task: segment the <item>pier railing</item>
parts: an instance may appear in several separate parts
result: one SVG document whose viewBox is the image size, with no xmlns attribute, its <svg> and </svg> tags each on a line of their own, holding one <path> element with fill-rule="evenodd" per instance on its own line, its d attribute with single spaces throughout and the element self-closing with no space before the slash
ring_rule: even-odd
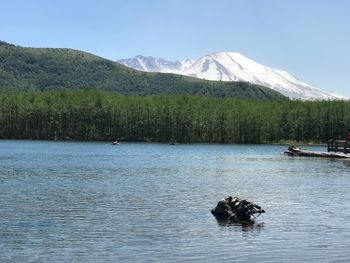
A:
<svg viewBox="0 0 350 263">
<path fill-rule="evenodd" d="M 348 140 L 328 140 L 327 147 L 328 152 L 342 152 L 346 154 L 350 153 L 350 141 Z"/>
</svg>

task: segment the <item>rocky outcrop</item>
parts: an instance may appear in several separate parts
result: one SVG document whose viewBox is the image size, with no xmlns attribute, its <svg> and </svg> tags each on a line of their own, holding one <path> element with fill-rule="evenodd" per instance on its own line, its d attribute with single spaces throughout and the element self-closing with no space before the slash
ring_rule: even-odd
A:
<svg viewBox="0 0 350 263">
<path fill-rule="evenodd" d="M 215 208 L 210 211 L 218 220 L 229 220 L 237 222 L 248 223 L 254 223 L 255 217 L 261 214 L 266 212 L 260 206 L 246 200 L 235 197 L 230 196 L 221 200 L 220 200 Z"/>
</svg>

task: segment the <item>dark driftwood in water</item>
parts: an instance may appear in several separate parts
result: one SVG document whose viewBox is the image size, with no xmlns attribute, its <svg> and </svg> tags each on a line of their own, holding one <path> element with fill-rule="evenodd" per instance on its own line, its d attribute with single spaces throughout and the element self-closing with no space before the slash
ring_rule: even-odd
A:
<svg viewBox="0 0 350 263">
<path fill-rule="evenodd" d="M 305 150 L 292 146 L 290 146 L 287 151 L 284 152 L 284 154 L 286 154 L 290 156 L 295 156 L 314 157 L 333 158 L 340 158 L 345 159 L 350 158 L 350 156 L 349 154 L 339 153 L 329 152 L 325 152 L 313 151 Z"/>
<path fill-rule="evenodd" d="M 235 222 L 250 223 L 254 223 L 254 214 L 260 214 L 265 212 L 261 207 L 246 200 L 242 200 L 236 197 L 234 199 L 230 196 L 218 202 L 217 206 L 210 212 L 219 220 L 230 220 Z"/>
</svg>

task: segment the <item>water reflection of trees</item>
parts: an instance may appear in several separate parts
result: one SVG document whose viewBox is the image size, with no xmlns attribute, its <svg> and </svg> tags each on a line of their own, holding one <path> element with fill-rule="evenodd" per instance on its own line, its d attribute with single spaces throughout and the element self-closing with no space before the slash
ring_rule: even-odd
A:
<svg viewBox="0 0 350 263">
<path fill-rule="evenodd" d="M 217 224 L 222 228 L 226 228 L 230 230 L 242 232 L 244 236 L 252 232 L 259 232 L 263 229 L 264 229 L 265 224 L 263 222 L 257 223 L 242 223 L 234 222 L 231 220 L 217 220 Z"/>
</svg>

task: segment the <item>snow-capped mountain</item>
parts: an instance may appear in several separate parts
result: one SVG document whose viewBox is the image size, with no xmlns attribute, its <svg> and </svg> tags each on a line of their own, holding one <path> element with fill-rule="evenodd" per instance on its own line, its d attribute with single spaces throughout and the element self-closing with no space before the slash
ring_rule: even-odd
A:
<svg viewBox="0 0 350 263">
<path fill-rule="evenodd" d="M 128 59 L 121 59 L 116 61 L 119 63 L 127 66 L 141 71 L 152 72 L 174 73 L 179 74 L 193 64 L 193 60 L 188 59 L 181 61 L 174 61 L 176 62 L 166 60 L 161 58 L 157 58 L 150 56 L 148 57 L 139 55 L 135 57 Z"/>
<path fill-rule="evenodd" d="M 120 60 L 118 62 L 127 66 L 144 71 L 173 73 L 186 75 L 198 78 L 210 80 L 233 81 L 241 81 L 248 82 L 268 87 L 292 99 L 311 100 L 348 99 L 348 98 L 325 92 L 319 89 L 313 87 L 299 80 L 287 72 L 281 70 L 270 68 L 245 57 L 239 53 L 231 52 L 217 52 L 202 57 L 196 60 L 177 61 L 173 62 L 158 58 L 138 56 L 132 59 Z"/>
</svg>

